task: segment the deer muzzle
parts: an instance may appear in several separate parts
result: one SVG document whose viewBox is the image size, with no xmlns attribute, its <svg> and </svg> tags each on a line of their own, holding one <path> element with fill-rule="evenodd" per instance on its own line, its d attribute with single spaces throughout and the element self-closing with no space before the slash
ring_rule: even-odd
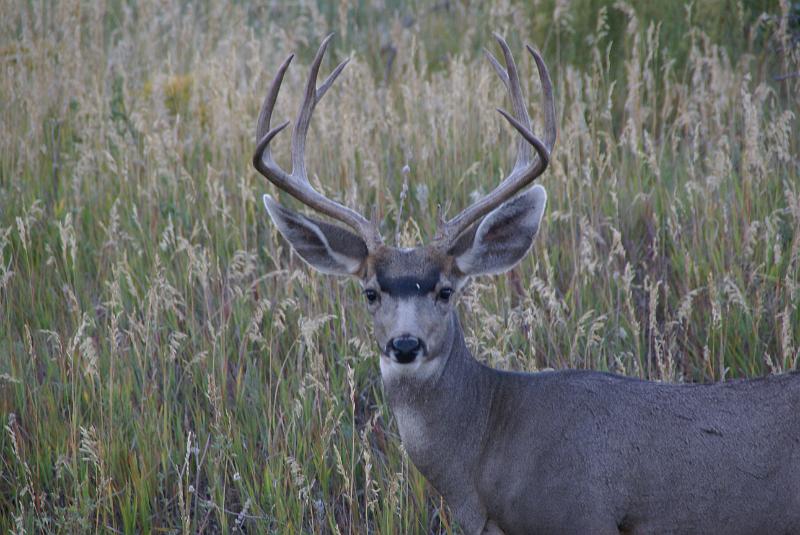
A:
<svg viewBox="0 0 800 535">
<path fill-rule="evenodd" d="M 413 362 L 416 358 L 424 352 L 425 348 L 425 343 L 418 338 L 410 335 L 403 335 L 391 339 L 387 344 L 386 353 L 399 363 L 406 364 Z"/>
</svg>

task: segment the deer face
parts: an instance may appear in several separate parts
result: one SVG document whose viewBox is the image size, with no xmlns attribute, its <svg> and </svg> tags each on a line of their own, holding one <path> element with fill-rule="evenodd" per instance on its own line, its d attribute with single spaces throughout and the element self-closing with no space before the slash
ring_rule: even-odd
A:
<svg viewBox="0 0 800 535">
<path fill-rule="evenodd" d="M 453 264 L 452 259 L 435 248 L 429 246 L 410 249 L 385 248 L 367 263 L 367 270 L 360 279 L 368 309 L 373 316 L 375 337 L 381 352 L 381 366 L 384 373 L 391 369 L 405 368 L 403 373 L 431 368 L 430 363 L 440 355 L 448 353 L 450 338 L 450 316 L 453 312 L 457 293 L 468 279 Z"/>
<path fill-rule="evenodd" d="M 537 185 L 501 205 L 464 233 L 446 249 L 437 243 L 409 249 L 381 246 L 371 253 L 363 239 L 344 228 L 317 220 L 285 208 L 268 196 L 264 197 L 265 205 L 274 223 L 293 248 L 310 266 L 325 273 L 355 276 L 360 282 L 367 307 L 373 317 L 375 337 L 381 353 L 383 372 L 405 367 L 404 373 L 433 368 L 428 365 L 441 355 L 449 353 L 454 306 L 461 291 L 471 276 L 505 272 L 520 261 L 529 250 L 540 225 L 546 203 L 546 193 L 543 187 Z"/>
</svg>

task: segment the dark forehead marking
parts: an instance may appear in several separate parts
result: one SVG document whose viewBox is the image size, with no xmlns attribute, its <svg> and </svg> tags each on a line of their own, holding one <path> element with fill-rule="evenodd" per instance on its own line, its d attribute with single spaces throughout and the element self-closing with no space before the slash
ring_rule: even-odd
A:
<svg viewBox="0 0 800 535">
<path fill-rule="evenodd" d="M 395 297 L 409 297 L 417 295 L 424 295 L 434 291 L 440 279 L 440 273 L 438 269 L 433 269 L 421 276 L 386 277 L 381 271 L 377 271 L 377 280 L 381 290 Z"/>
<path fill-rule="evenodd" d="M 436 258 L 421 249 L 407 250 L 401 250 L 395 249 L 390 251 L 375 265 L 375 274 L 381 290 L 395 297 L 409 297 L 427 294 L 434 291 L 441 277 L 442 268 Z"/>
</svg>

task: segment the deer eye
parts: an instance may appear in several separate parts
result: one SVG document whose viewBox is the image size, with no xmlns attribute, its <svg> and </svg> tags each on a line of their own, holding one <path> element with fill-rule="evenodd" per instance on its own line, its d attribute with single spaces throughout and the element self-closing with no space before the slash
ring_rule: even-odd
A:
<svg viewBox="0 0 800 535">
<path fill-rule="evenodd" d="M 367 289 L 364 291 L 364 295 L 366 296 L 368 303 L 372 304 L 376 302 L 378 297 L 378 292 L 373 289 Z"/>
<path fill-rule="evenodd" d="M 441 289 L 438 294 L 438 298 L 442 301 L 444 302 L 448 302 L 453 293 L 453 289 L 452 288 L 448 288 L 447 287 Z"/>
</svg>

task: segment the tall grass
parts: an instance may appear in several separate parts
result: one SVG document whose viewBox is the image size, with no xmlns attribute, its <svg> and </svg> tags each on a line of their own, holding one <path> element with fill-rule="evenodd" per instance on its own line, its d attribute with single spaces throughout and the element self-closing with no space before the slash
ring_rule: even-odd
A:
<svg viewBox="0 0 800 535">
<path fill-rule="evenodd" d="M 533 253 L 509 277 L 477 279 L 460 307 L 469 344 L 480 360 L 504 369 L 593 368 L 664 381 L 711 381 L 796 369 L 800 358 L 800 175 L 797 104 L 800 93 L 799 6 L 790 2 L 665 2 L 641 7 L 598 0 L 521 2 L 351 2 L 260 7 L 215 1 L 143 3 L 18 0 L 0 14 L 0 398 L 0 531 L 18 533 L 157 532 L 457 533 L 446 506 L 410 464 L 384 400 L 368 318 L 354 284 L 311 273 L 278 236 L 257 199 L 272 189 L 249 166 L 258 107 L 277 66 L 290 51 L 300 52 L 285 81 L 277 115 L 294 118 L 310 55 L 324 34 L 338 31 L 324 68 L 349 55 L 352 63 L 314 114 L 308 166 L 322 191 L 363 211 L 377 205 L 387 237 L 414 244 L 432 235 L 438 202 L 455 211 L 493 186 L 509 165 L 514 136 L 493 109 L 505 104 L 503 88 L 480 53 L 495 28 L 509 38 L 523 73 L 536 124 L 541 124 L 535 71 L 521 44 L 541 46 L 554 76 L 560 132 L 552 168 L 542 179 L 551 200 Z M 274 148 L 280 162 L 288 152 L 287 135 Z M 410 191 L 401 213 L 398 205 L 405 177 Z"/>
</svg>

